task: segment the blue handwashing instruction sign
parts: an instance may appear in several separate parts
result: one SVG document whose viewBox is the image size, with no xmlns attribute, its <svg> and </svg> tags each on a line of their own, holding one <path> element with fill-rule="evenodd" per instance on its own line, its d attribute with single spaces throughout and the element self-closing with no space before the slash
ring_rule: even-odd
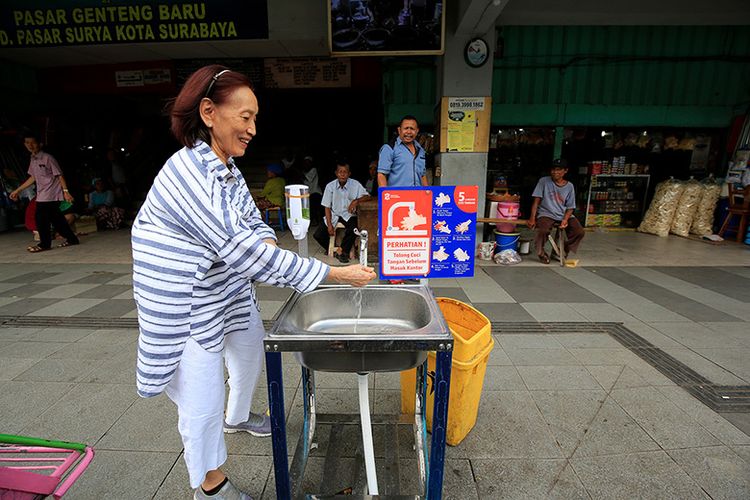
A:
<svg viewBox="0 0 750 500">
<path fill-rule="evenodd" d="M 379 187 L 379 250 L 381 279 L 412 278 L 449 278 L 470 277 L 474 276 L 474 262 L 477 212 L 478 204 L 478 186 L 430 186 L 426 187 Z"/>
</svg>

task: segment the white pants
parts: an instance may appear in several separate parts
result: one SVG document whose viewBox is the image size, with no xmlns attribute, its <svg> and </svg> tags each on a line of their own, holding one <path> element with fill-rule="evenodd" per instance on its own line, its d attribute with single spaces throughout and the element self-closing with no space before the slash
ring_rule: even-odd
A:
<svg viewBox="0 0 750 500">
<path fill-rule="evenodd" d="M 252 399 L 262 366 L 263 352 L 262 341 L 264 332 L 259 313 L 251 318 L 248 330 L 229 334 L 225 338 L 223 352 L 212 353 L 205 350 L 192 338 L 188 340 L 175 374 L 165 389 L 165 393 L 178 407 L 178 427 L 184 446 L 184 457 L 188 470 L 191 488 L 196 489 L 204 480 L 207 472 L 219 468 L 228 458 L 223 432 L 223 421 L 233 425 L 247 420 L 251 407 Z M 225 363 L 229 374 L 228 383 L 230 388 L 225 418 L 224 413 L 225 391 L 223 367 Z"/>
</svg>

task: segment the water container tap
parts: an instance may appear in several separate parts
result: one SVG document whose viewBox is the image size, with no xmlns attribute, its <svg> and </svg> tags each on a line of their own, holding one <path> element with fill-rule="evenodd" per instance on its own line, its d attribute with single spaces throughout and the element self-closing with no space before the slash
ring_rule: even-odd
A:
<svg viewBox="0 0 750 500">
<path fill-rule="evenodd" d="M 368 230 L 363 230 L 355 229 L 354 234 L 360 237 L 359 258 L 359 263 L 363 266 L 367 266 L 367 258 L 368 236 Z"/>
</svg>

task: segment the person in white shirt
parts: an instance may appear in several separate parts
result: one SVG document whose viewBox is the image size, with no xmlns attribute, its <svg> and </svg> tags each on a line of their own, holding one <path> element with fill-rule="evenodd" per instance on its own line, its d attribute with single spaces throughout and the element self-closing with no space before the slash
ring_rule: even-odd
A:
<svg viewBox="0 0 750 500">
<path fill-rule="evenodd" d="M 331 237 L 335 237 L 335 226 L 340 221 L 345 227 L 345 233 L 341 243 L 341 252 L 335 252 L 334 256 L 342 263 L 348 263 L 350 252 L 356 237 L 353 230 L 357 228 L 358 221 L 356 214 L 359 203 L 370 200 L 370 196 L 360 182 L 350 177 L 350 165 L 340 161 L 336 169 L 336 180 L 332 181 L 326 185 L 321 203 L 325 210 L 325 219 L 324 224 L 319 225 L 313 236 L 324 249 L 328 249 Z"/>
</svg>

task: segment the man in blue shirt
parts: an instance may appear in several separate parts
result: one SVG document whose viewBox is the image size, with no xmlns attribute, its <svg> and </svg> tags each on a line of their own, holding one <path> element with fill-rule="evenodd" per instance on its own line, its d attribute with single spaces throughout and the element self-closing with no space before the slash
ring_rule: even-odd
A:
<svg viewBox="0 0 750 500">
<path fill-rule="evenodd" d="M 576 206 L 574 185 L 563 178 L 568 170 L 566 161 L 561 159 L 555 159 L 552 165 L 549 176 L 542 177 L 538 182 L 532 194 L 534 199 L 527 225 L 531 228 L 537 227 L 535 238 L 536 251 L 541 262 L 547 264 L 551 261 L 544 249 L 547 238 L 554 224 L 559 223 L 560 228 L 566 229 L 567 239 L 564 246 L 564 258 L 571 252 L 577 252 L 578 247 L 585 233 L 580 223 L 573 215 Z"/>
<path fill-rule="evenodd" d="M 330 238 L 335 238 L 335 228 L 339 221 L 345 226 L 345 233 L 341 243 L 341 253 L 334 253 L 334 255 L 341 263 L 349 263 L 349 254 L 356 238 L 354 231 L 357 227 L 358 221 L 356 214 L 359 203 L 367 201 L 371 198 L 360 182 L 350 178 L 350 169 L 347 163 L 338 163 L 336 170 L 337 179 L 327 184 L 324 191 L 321 203 L 325 211 L 325 224 L 319 225 L 313 236 L 324 249 L 328 249 Z"/>
<path fill-rule="evenodd" d="M 416 140 L 419 131 L 417 119 L 410 115 L 403 117 L 397 130 L 398 136 L 393 144 L 385 144 L 380 148 L 377 173 L 378 186 L 382 187 L 389 186 L 428 186 L 425 165 L 425 151 Z"/>
</svg>

